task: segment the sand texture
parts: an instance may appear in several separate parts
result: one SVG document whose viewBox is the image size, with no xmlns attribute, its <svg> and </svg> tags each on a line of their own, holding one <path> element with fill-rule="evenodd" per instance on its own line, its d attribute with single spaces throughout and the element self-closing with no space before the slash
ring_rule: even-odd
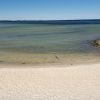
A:
<svg viewBox="0 0 100 100">
<path fill-rule="evenodd" d="M 0 72 L 0 100 L 100 100 L 100 64 L 96 64 L 92 65 L 82 65 L 70 67 L 64 66 L 66 65 L 59 67 L 55 67 L 53 66 L 44 68 L 30 68 L 32 67 L 26 68 L 7 68 L 7 66 L 6 65 L 4 69 L 1 64 L 2 69 L 1 67 Z"/>
</svg>

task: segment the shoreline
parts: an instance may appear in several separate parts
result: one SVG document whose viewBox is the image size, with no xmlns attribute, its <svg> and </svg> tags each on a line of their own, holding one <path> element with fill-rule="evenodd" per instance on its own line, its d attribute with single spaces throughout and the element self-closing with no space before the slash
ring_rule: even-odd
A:
<svg viewBox="0 0 100 100">
<path fill-rule="evenodd" d="M 93 63 L 89 62 L 87 63 L 79 63 L 75 64 L 77 63 L 73 64 L 61 63 L 50 63 L 42 64 L 44 63 L 40 64 L 18 64 L 14 63 L 16 64 L 12 63 L 1 63 L 0 65 L 0 69 L 5 68 L 61 68 L 59 67 L 64 68 L 62 67 L 69 68 L 67 67 L 71 68 L 69 67 L 81 66 L 85 66 L 96 65 L 100 65 L 100 62 L 94 62 L 96 63 L 91 62 Z M 1 66 L 2 66 L 2 67 L 1 68 Z"/>
<path fill-rule="evenodd" d="M 94 62 L 96 63 L 91 62 L 93 63 L 89 62 L 87 63 L 82 63 L 74 64 L 60 63 L 53 63 L 39 64 L 16 64 L 12 63 L 14 64 L 10 63 L 1 63 L 0 65 L 0 69 L 5 68 L 60 68 L 61 67 L 62 69 L 62 66 L 66 68 L 67 66 L 67 68 L 70 67 L 81 66 L 85 66 L 96 65 L 100 65 L 100 62 Z M 1 68 L 1 66 L 2 66 L 2 67 Z"/>
<path fill-rule="evenodd" d="M 15 66 L 26 66 L 24 67 L 31 66 L 46 66 L 50 65 L 48 66 L 53 65 L 53 66 L 58 65 L 64 65 L 71 66 L 89 64 L 95 64 L 100 62 L 100 58 L 99 54 L 84 54 L 86 53 L 82 54 L 55 54 L 57 53 L 53 54 L 25 54 L 27 55 L 23 54 L 18 54 L 14 53 L 13 55 L 13 53 L 9 54 L 8 55 L 4 53 L 5 55 L 2 56 L 1 54 L 0 59 L 0 65 L 4 65 Z"/>
</svg>

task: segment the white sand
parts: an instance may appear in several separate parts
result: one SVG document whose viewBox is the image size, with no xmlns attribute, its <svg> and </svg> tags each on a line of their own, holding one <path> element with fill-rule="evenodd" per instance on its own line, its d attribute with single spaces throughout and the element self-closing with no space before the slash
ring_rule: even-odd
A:
<svg viewBox="0 0 100 100">
<path fill-rule="evenodd" d="M 58 67 L 52 68 L 54 67 L 44 68 L 5 68 L 1 68 L 0 71 L 0 100 L 100 100 L 100 64 L 95 64 L 97 65 L 87 65 L 81 66 L 67 67 L 63 66 L 60 68 L 61 67 L 56 68 Z"/>
</svg>

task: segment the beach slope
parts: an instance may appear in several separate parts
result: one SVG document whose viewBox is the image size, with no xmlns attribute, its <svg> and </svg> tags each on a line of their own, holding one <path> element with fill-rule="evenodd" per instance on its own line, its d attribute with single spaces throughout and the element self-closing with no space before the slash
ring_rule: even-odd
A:
<svg viewBox="0 0 100 100">
<path fill-rule="evenodd" d="M 64 66 L 66 65 L 59 67 L 52 67 L 54 66 L 43 68 L 30 68 L 32 67 L 26 68 L 7 68 L 7 66 L 4 67 L 6 68 L 1 68 L 0 71 L 0 100 L 100 100 L 100 64 L 96 64 L 94 65 L 82 65 L 70 67 Z"/>
</svg>

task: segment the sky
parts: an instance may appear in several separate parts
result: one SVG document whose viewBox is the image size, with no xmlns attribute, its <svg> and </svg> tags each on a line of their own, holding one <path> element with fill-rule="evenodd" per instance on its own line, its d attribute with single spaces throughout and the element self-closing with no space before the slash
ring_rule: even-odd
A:
<svg viewBox="0 0 100 100">
<path fill-rule="evenodd" d="M 100 19 L 100 0 L 0 0 L 0 20 L 61 20 L 78 19 Z"/>
</svg>

